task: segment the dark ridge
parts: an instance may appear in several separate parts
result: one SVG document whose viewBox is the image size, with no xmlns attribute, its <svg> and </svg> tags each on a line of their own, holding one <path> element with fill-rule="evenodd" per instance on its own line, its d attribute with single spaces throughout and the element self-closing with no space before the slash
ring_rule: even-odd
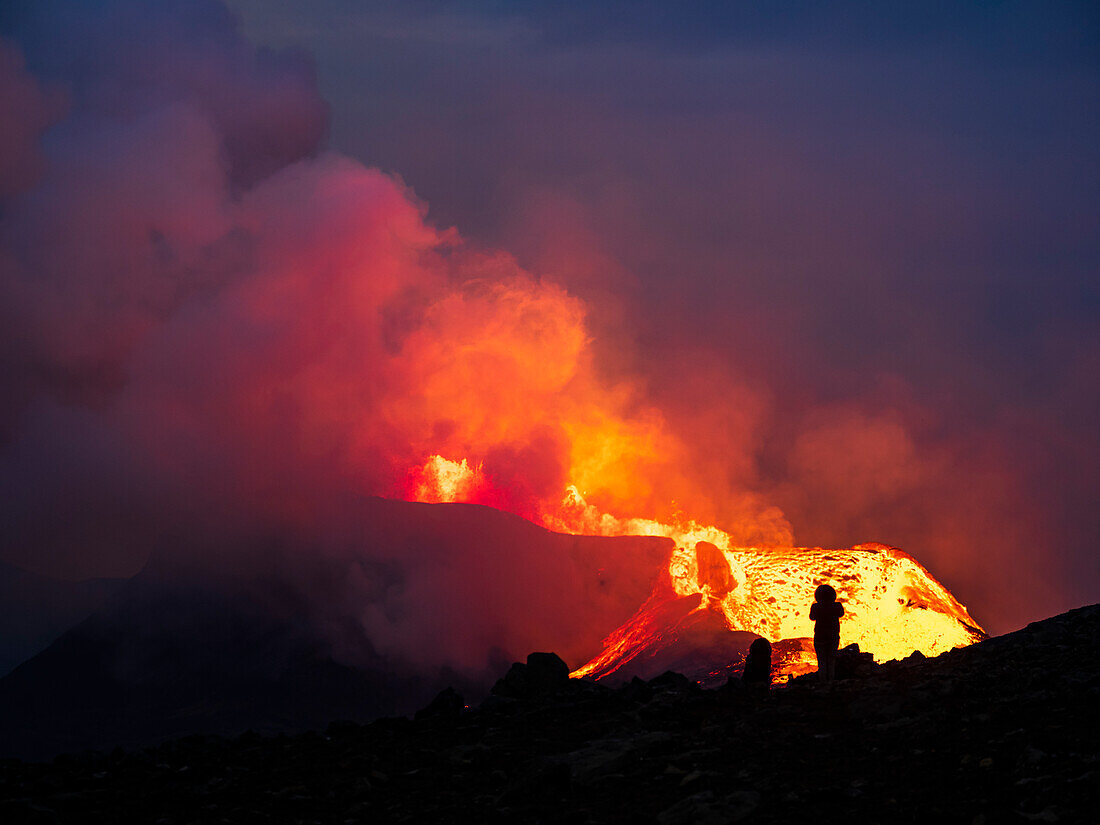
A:
<svg viewBox="0 0 1100 825">
<path fill-rule="evenodd" d="M 477 505 L 433 505 L 363 498 L 331 524 L 329 544 L 317 548 L 299 536 L 250 537 L 238 546 L 204 545 L 195 541 L 167 547 L 99 609 L 0 680 L 0 758 L 44 759 L 85 748 L 142 747 L 189 734 L 237 735 L 247 729 L 292 733 L 325 726 L 335 717 L 367 722 L 380 717 L 414 713 L 449 683 L 476 701 L 486 696 L 502 665 L 553 638 L 567 661 L 583 661 L 599 652 L 602 638 L 629 618 L 666 565 L 671 541 L 644 537 L 607 538 L 556 534 L 510 514 Z M 357 614 L 366 606 L 391 607 L 382 598 L 397 593 L 397 609 L 421 608 L 401 601 L 405 579 L 418 569 L 445 569 L 456 557 L 462 560 L 434 590 L 426 590 L 427 609 L 449 599 L 449 622 L 460 622 L 471 604 L 505 622 L 524 613 L 526 623 L 510 622 L 509 646 L 486 651 L 482 670 L 459 675 L 440 657 L 431 665 L 379 653 Z M 348 587 L 351 578 L 367 584 Z"/>
<path fill-rule="evenodd" d="M 39 574 L 0 562 L 0 677 L 11 671 L 16 665 L 41 651 L 65 631 L 103 606 L 125 584 L 126 579 L 100 578 L 77 581 L 67 581 Z"/>
</svg>

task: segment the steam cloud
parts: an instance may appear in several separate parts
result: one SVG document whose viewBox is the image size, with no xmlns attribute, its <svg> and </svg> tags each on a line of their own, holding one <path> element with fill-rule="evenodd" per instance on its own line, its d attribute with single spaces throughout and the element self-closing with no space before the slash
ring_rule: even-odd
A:
<svg viewBox="0 0 1100 825">
<path fill-rule="evenodd" d="M 353 591 L 340 601 L 361 620 L 375 649 L 403 648 L 421 664 L 471 668 L 530 624 L 516 613 L 517 561 L 502 558 L 495 568 L 472 547 L 458 565 L 417 572 L 413 586 L 384 589 L 333 539 L 337 500 L 354 509 L 356 494 L 405 494 L 410 471 L 436 450 L 483 462 L 493 481 L 484 502 L 530 516 L 562 494 L 575 468 L 594 495 L 635 504 L 658 498 L 643 471 L 673 467 L 678 443 L 628 383 L 601 381 L 591 358 L 582 302 L 521 269 L 506 254 L 468 249 L 457 234 L 427 224 L 423 207 L 398 179 L 321 148 L 325 107 L 314 91 L 308 65 L 298 56 L 254 51 L 216 5 L 114 3 L 86 18 L 78 5 L 36 6 L 16 16 L 15 31 L 30 43 L 59 35 L 42 21 L 54 19 L 75 43 L 72 64 L 53 65 L 45 52 L 42 81 L 25 69 L 18 46 L 3 44 L 4 138 L 10 148 L 4 173 L 2 303 L 5 308 L 3 443 L 5 558 L 27 566 L 79 575 L 133 572 L 153 551 L 213 559 L 254 545 L 258 535 L 294 536 L 299 552 L 344 559 Z M 459 584 L 482 579 L 486 595 L 470 643 L 440 635 L 440 594 L 471 602 L 470 588 Z M 561 559 L 526 558 L 524 577 L 554 576 Z M 377 564 L 423 568 L 413 553 L 394 560 L 391 547 L 375 547 Z M 332 581 L 315 598 L 333 598 Z M 581 617 L 578 604 L 557 611 Z"/>
<path fill-rule="evenodd" d="M 77 576 L 131 573 L 168 537 L 205 534 L 204 546 L 225 547 L 256 526 L 302 537 L 303 546 L 326 546 L 333 503 L 361 493 L 400 497 L 408 491 L 410 471 L 435 452 L 481 464 L 492 482 L 483 502 L 530 517 L 574 482 L 608 511 L 661 518 L 676 512 L 717 524 L 745 543 L 789 543 L 791 527 L 770 502 L 783 499 L 823 532 L 867 531 L 851 541 L 878 539 L 876 512 L 914 506 L 913 491 L 923 491 L 911 517 L 959 534 L 946 548 L 971 541 L 965 518 L 988 521 L 990 543 L 1018 541 L 1005 517 L 1024 502 L 997 441 L 922 450 L 899 413 L 869 413 L 865 405 L 825 404 L 782 441 L 790 446 L 776 457 L 761 448 L 762 434 L 779 400 L 705 352 L 672 352 L 642 380 L 592 338 L 590 317 L 615 315 L 520 267 L 508 254 L 471 248 L 455 230 L 439 229 L 400 179 L 323 148 L 327 111 L 305 57 L 251 47 L 226 9 L 213 2 L 118 2 L 89 6 L 72 2 L 30 2 L 6 12 L 0 58 L 0 507 L 5 526 L 1 557 L 18 564 Z M 970 555 L 927 557 L 909 547 L 939 577 L 971 587 L 958 594 L 982 616 L 980 581 L 991 580 Z M 955 497 L 980 474 L 986 500 L 961 507 Z M 364 586 L 360 595 L 374 616 L 385 609 L 384 597 Z M 428 644 L 420 625 L 389 630 Z M 964 459 L 978 470 L 953 477 Z M 431 622 L 428 612 L 406 621 Z"/>
</svg>

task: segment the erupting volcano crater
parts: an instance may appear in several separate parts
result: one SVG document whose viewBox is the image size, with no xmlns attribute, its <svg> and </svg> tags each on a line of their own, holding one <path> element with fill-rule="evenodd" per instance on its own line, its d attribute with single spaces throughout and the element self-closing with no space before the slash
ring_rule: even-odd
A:
<svg viewBox="0 0 1100 825">
<path fill-rule="evenodd" d="M 670 560 L 667 576 L 663 576 L 651 597 L 627 623 L 606 638 L 603 652 L 572 675 L 603 679 L 616 675 L 649 677 L 673 664 L 691 671 L 693 666 L 669 659 L 668 649 L 673 646 L 690 648 L 705 645 L 713 651 L 709 658 L 695 664 L 693 676 L 704 684 L 723 679 L 740 668 L 749 643 L 758 635 L 776 643 L 774 677 L 779 678 L 816 670 L 808 615 L 816 586 L 826 581 L 834 586 L 845 607 L 841 645 L 856 643 L 880 662 L 907 656 L 915 650 L 930 656 L 982 640 L 986 635 L 961 603 L 919 563 L 901 550 L 881 544 L 864 544 L 848 549 L 796 548 L 720 548 L 711 542 L 699 541 L 692 550 L 677 545 Z M 724 653 L 715 636 L 723 627 L 729 633 Z"/>
<path fill-rule="evenodd" d="M 588 504 L 576 487 L 570 487 L 559 505 L 544 509 L 540 520 L 550 529 L 570 534 L 663 536 L 673 540 L 674 547 L 651 595 L 627 622 L 604 639 L 602 652 L 570 675 L 597 679 L 650 678 L 669 668 L 686 674 L 708 686 L 740 671 L 750 643 L 759 635 L 773 643 L 773 680 L 778 680 L 816 670 L 809 611 L 817 585 L 832 584 L 846 610 L 841 625 L 841 647 L 854 644 L 880 662 L 902 658 L 916 651 L 929 657 L 983 640 L 988 635 L 950 591 L 913 557 L 898 548 L 871 542 L 844 549 L 797 547 L 738 547 L 726 531 L 687 519 L 668 523 L 642 518 L 619 519 Z M 475 498 L 488 484 L 481 467 L 433 456 L 414 476 L 418 481 L 414 497 L 430 501 L 453 501 Z"/>
</svg>

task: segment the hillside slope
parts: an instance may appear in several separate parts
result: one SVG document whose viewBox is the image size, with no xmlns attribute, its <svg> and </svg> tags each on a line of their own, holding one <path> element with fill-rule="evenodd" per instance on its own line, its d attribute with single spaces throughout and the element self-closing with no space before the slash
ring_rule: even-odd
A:
<svg viewBox="0 0 1100 825">
<path fill-rule="evenodd" d="M 691 825 L 732 822 L 785 823 L 806 819 L 837 823 L 954 822 L 973 823 L 1092 822 L 1100 804 L 1100 757 L 1094 721 L 1100 693 L 1100 606 L 1094 604 L 938 657 L 862 666 L 862 676 L 823 687 L 807 676 L 766 694 L 746 694 L 737 682 L 710 692 L 673 673 L 614 689 L 574 679 L 540 684 L 510 676 L 480 708 L 467 711 L 450 695 L 417 720 L 385 719 L 366 725 L 335 723 L 325 732 L 288 737 L 191 738 L 137 753 L 85 754 L 48 764 L 0 763 L 0 813 L 7 822 L 320 822 L 571 822 Z"/>
<path fill-rule="evenodd" d="M 190 544 L 165 550 L 101 609 L 0 680 L 0 757 L 43 758 L 81 748 L 137 747 L 188 734 L 296 731 L 322 726 L 335 718 L 370 719 L 413 711 L 449 683 L 482 697 L 510 659 L 552 643 L 574 662 L 596 654 L 605 635 L 627 619 L 648 594 L 668 558 L 669 541 L 644 537 L 601 538 L 556 534 L 499 510 L 471 505 L 432 505 L 364 498 L 347 510 L 346 522 L 331 524 L 331 538 L 323 545 L 306 544 L 297 536 L 249 537 L 236 546 Z"/>
<path fill-rule="evenodd" d="M 73 582 L 49 577 L 0 562 L 0 677 L 8 673 L 18 664 L 42 650 L 61 634 L 102 606 L 125 584 L 126 579 L 100 578 Z"/>
</svg>

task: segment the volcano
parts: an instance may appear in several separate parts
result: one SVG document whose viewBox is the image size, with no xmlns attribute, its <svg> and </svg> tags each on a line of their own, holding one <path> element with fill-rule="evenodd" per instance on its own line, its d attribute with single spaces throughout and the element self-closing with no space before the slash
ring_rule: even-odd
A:
<svg viewBox="0 0 1100 825">
<path fill-rule="evenodd" d="M 556 650 L 577 669 L 573 674 L 608 683 L 675 670 L 707 686 L 739 673 L 749 644 L 760 634 L 774 642 L 777 679 L 814 668 L 806 612 L 817 580 L 833 580 L 847 607 L 842 643 L 856 642 L 883 661 L 918 650 L 931 655 L 984 637 L 963 606 L 908 554 L 879 544 L 846 549 L 726 550 L 702 540 L 689 551 L 666 538 L 646 536 L 603 537 L 560 534 L 487 506 L 460 504 L 424 504 L 368 498 L 340 508 L 324 543 L 291 534 L 241 537 L 237 545 L 204 547 L 198 538 L 164 549 L 105 606 L 0 681 L 0 738 L 8 755 L 41 757 L 77 748 L 143 744 L 187 733 L 293 730 L 320 726 L 337 717 L 362 720 L 412 712 L 449 684 L 474 697 L 485 694 L 503 666 L 532 650 Z"/>
<path fill-rule="evenodd" d="M 907 552 L 884 544 L 867 543 L 844 549 L 775 546 L 739 547 L 729 531 L 682 517 L 666 521 L 644 518 L 619 518 L 588 503 L 574 484 L 557 504 L 543 506 L 537 518 L 548 528 L 574 534 L 662 536 L 675 545 L 651 594 L 628 621 L 605 638 L 601 653 L 573 672 L 573 676 L 607 680 L 649 674 L 670 661 L 705 684 L 738 669 L 748 645 L 757 634 L 779 644 L 773 677 L 795 676 L 815 668 L 808 613 L 816 587 L 826 582 L 835 588 L 846 609 L 841 643 L 858 645 L 881 662 L 906 656 L 915 651 L 931 656 L 985 639 L 985 631 L 945 586 Z M 450 460 L 436 454 L 409 475 L 415 482 L 409 493 L 435 502 L 482 496 L 488 483 L 480 465 Z"/>
<path fill-rule="evenodd" d="M 556 648 L 576 663 L 598 654 L 602 638 L 626 621 L 654 587 L 670 551 L 667 540 L 646 537 L 606 538 L 555 534 L 520 518 L 487 507 L 461 504 L 432 505 L 366 498 L 342 508 L 344 523 L 330 523 L 328 540 L 320 545 L 295 534 L 244 536 L 236 544 L 207 547 L 196 537 L 164 548 L 103 607 L 0 680 L 0 755 L 42 759 L 67 750 L 142 745 L 185 734 L 303 730 L 340 718 L 360 720 L 411 713 L 449 684 L 473 696 L 486 694 L 504 665 L 531 650 Z"/>
</svg>

